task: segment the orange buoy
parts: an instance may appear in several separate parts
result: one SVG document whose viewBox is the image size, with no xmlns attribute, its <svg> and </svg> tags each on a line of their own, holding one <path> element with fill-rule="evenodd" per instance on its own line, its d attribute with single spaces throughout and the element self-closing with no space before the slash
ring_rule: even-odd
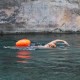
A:
<svg viewBox="0 0 80 80">
<path fill-rule="evenodd" d="M 22 39 L 18 41 L 17 40 L 16 45 L 18 47 L 26 47 L 30 46 L 31 42 L 29 39 Z"/>
</svg>

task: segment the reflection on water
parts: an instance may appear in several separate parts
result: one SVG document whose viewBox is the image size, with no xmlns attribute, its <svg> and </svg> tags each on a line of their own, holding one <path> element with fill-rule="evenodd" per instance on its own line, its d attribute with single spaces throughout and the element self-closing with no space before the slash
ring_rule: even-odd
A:
<svg viewBox="0 0 80 80">
<path fill-rule="evenodd" d="M 17 62 L 26 63 L 28 62 L 28 59 L 31 59 L 30 52 L 25 50 L 20 50 L 22 51 L 17 52 L 16 57 L 18 58 Z"/>
</svg>

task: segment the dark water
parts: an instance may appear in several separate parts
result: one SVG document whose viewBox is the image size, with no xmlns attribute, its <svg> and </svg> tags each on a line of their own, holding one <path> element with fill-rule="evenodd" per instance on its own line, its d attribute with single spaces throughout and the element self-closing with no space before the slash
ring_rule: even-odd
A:
<svg viewBox="0 0 80 80">
<path fill-rule="evenodd" d="M 28 34 L 24 35 L 10 35 L 0 36 L 0 80 L 80 80 L 80 34 L 69 34 L 65 35 L 61 34 L 62 35 L 56 34 L 46 34 L 42 35 L 38 34 L 34 35 L 35 34 Z M 15 42 L 20 39 L 23 39 L 21 38 L 26 38 L 30 39 L 33 43 L 40 44 L 45 44 L 50 41 L 57 39 L 63 39 L 67 41 L 71 46 L 69 47 L 61 48 L 51 49 L 45 50 L 47 49 L 37 50 L 29 50 L 17 49 L 10 46 L 15 46 Z M 6 46 L 7 48 L 3 47 Z"/>
</svg>

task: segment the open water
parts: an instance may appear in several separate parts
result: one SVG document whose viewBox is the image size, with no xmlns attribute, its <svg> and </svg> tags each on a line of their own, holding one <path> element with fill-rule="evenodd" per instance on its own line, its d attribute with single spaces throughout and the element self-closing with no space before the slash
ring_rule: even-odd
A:
<svg viewBox="0 0 80 80">
<path fill-rule="evenodd" d="M 24 35 L 8 35 L 0 36 L 0 80 L 80 80 L 80 34 L 28 34 Z M 31 40 L 33 44 L 31 45 L 43 45 L 53 40 L 58 39 L 62 39 L 67 41 L 70 45 L 70 47 L 57 48 L 51 49 L 32 49 L 16 48 L 15 46 L 15 42 L 23 38 L 27 38 Z"/>
</svg>

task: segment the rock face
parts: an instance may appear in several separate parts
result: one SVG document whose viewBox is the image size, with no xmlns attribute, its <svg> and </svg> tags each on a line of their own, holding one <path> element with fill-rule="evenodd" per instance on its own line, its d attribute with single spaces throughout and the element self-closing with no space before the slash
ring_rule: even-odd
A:
<svg viewBox="0 0 80 80">
<path fill-rule="evenodd" d="M 27 0 L 21 1 L 17 0 L 17 3 L 19 4 L 10 7 L 9 5 L 7 8 L 1 8 L 0 11 L 0 30 L 4 32 L 5 33 L 14 33 L 21 32 L 19 33 L 23 32 L 21 33 L 28 32 L 67 32 L 71 31 L 72 32 L 76 32 L 80 31 L 80 1 L 78 0 L 34 0 L 30 1 L 32 0 Z"/>
</svg>

